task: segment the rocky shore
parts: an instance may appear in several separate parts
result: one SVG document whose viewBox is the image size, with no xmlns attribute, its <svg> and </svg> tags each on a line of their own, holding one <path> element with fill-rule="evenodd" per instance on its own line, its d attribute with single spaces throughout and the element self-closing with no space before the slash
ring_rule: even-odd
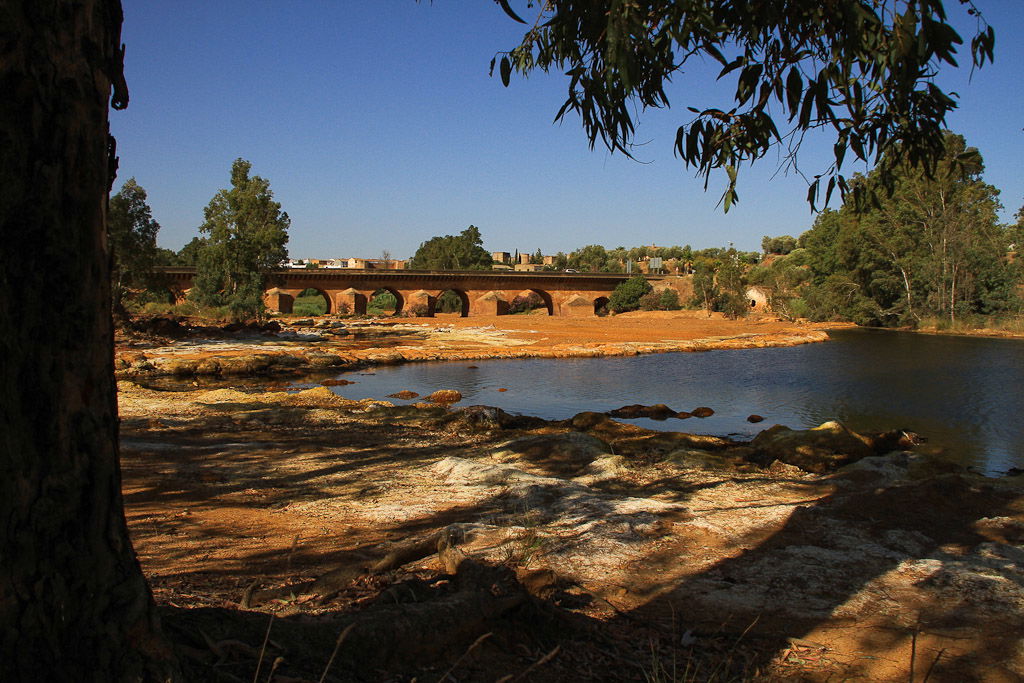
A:
<svg viewBox="0 0 1024 683">
<path fill-rule="evenodd" d="M 495 680 L 527 674 L 530 680 L 673 680 L 673 672 L 689 671 L 685 680 L 1020 680 L 1024 675 L 1024 488 L 1021 476 L 989 480 L 915 451 L 914 434 L 858 434 L 835 422 L 804 431 L 771 425 L 749 444 L 711 436 L 649 431 L 598 413 L 582 413 L 564 422 L 518 417 L 490 407 L 346 400 L 324 387 L 298 392 L 153 391 L 126 380 L 120 383 L 124 493 L 133 540 L 175 643 L 195 680 L 249 679 L 270 612 L 276 615 L 266 667 L 274 660 L 279 680 L 318 680 L 339 633 L 346 633 L 329 680 L 438 680 L 448 670 L 456 680 Z M 821 331 L 771 330 L 753 339 L 739 328 L 661 341 L 647 337 L 582 341 L 520 322 L 524 329 L 394 324 L 387 335 L 339 342 L 275 336 L 240 340 L 137 339 L 119 350 L 122 377 L 201 374 L 200 364 L 216 362 L 220 374 L 356 364 L 546 353 L 648 353 L 691 344 L 776 344 L 790 335 L 807 342 Z M 333 328 L 299 326 L 294 335 L 320 334 Z M 266 351 L 262 339 L 293 346 Z M 360 337 L 347 323 L 345 336 Z"/>
</svg>

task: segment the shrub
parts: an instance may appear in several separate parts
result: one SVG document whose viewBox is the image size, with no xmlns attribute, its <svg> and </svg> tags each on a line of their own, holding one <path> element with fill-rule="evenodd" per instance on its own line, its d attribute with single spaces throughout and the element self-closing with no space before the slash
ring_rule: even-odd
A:
<svg viewBox="0 0 1024 683">
<path fill-rule="evenodd" d="M 619 284 L 613 292 L 609 300 L 609 308 L 616 313 L 637 310 L 640 306 L 640 299 L 653 288 L 642 275 L 637 275 Z"/>
<path fill-rule="evenodd" d="M 421 303 L 417 303 L 410 306 L 407 310 L 403 312 L 403 317 L 427 317 L 429 310 L 428 305 Z"/>
<path fill-rule="evenodd" d="M 679 300 L 678 293 L 673 289 L 667 288 L 663 290 L 653 290 L 642 296 L 639 302 L 639 308 L 644 311 L 661 310 L 680 310 L 681 306 Z"/>
<path fill-rule="evenodd" d="M 148 315 L 163 315 L 172 313 L 174 309 L 174 306 L 170 304 L 153 302 L 150 302 L 145 304 L 137 311 L 131 308 L 132 312 L 139 312 Z"/>
<path fill-rule="evenodd" d="M 806 301 L 800 297 L 796 297 L 789 300 L 786 305 L 789 313 L 792 319 L 803 318 L 810 318 L 812 314 L 812 310 Z"/>
<path fill-rule="evenodd" d="M 659 299 L 659 306 L 660 310 L 667 310 L 672 311 L 681 309 L 678 293 L 675 289 L 667 288 L 661 292 Z"/>
<path fill-rule="evenodd" d="M 136 291 L 128 291 L 124 293 L 122 302 L 125 308 L 131 312 L 138 312 L 153 304 L 168 307 L 174 305 L 174 298 L 169 289 L 162 287 L 155 287 Z"/>
<path fill-rule="evenodd" d="M 645 311 L 659 310 L 659 305 L 660 293 L 653 290 L 641 296 L 638 303 L 639 305 L 639 309 Z"/>
<path fill-rule="evenodd" d="M 722 312 L 729 318 L 733 319 L 746 316 L 749 310 L 748 301 L 746 297 L 732 292 L 724 292 L 719 297 L 717 304 L 718 310 Z"/>
</svg>

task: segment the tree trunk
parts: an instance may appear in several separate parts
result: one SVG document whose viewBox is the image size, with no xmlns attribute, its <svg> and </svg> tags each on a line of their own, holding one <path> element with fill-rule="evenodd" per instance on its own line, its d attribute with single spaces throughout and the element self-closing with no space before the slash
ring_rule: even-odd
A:
<svg viewBox="0 0 1024 683">
<path fill-rule="evenodd" d="M 108 256 L 105 237 L 105 207 L 113 169 L 108 161 L 107 99 L 114 84 L 116 106 L 126 104 L 118 50 L 122 12 L 119 0 L 6 0 L 0 7 L 0 233 L 0 487 L 0 681 L 100 681 L 173 679 L 173 659 L 160 634 L 150 593 L 129 540 L 120 490 Z"/>
<path fill-rule="evenodd" d="M 958 269 L 955 263 L 952 269 L 952 281 L 950 287 L 950 316 L 951 326 L 955 327 L 956 321 L 955 315 L 956 297 L 956 288 L 957 284 L 956 282 Z"/>
</svg>

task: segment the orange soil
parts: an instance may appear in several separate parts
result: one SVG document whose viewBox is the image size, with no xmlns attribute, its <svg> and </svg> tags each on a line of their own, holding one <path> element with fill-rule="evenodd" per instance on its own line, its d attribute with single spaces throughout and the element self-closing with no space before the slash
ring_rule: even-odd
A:
<svg viewBox="0 0 1024 683">
<path fill-rule="evenodd" d="M 653 311 L 621 314 L 616 316 L 575 318 L 557 317 L 539 314 L 500 316 L 478 316 L 463 318 L 452 315 L 439 315 L 432 319 L 422 319 L 461 328 L 490 326 L 509 332 L 515 338 L 535 342 L 534 348 L 551 347 L 562 344 L 650 343 L 729 337 L 744 335 L 802 335 L 810 331 L 837 327 L 845 324 L 805 324 L 785 322 L 769 316 L 752 316 L 745 319 L 730 320 L 715 312 L 711 317 L 699 311 Z"/>
</svg>

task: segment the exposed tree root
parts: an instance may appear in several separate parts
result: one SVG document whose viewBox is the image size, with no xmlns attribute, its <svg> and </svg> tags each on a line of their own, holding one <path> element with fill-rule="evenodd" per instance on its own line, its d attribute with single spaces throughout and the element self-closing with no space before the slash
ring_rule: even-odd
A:
<svg viewBox="0 0 1024 683">
<path fill-rule="evenodd" d="M 462 525 L 454 524 L 429 535 L 395 546 L 385 555 L 371 564 L 345 565 L 330 571 L 313 580 L 265 590 L 256 590 L 254 585 L 247 588 L 240 603 L 240 607 L 247 609 L 274 599 L 292 599 L 304 596 L 316 595 L 323 599 L 329 599 L 345 589 L 359 577 L 380 575 L 431 555 L 440 553 L 447 574 L 455 574 L 460 560 L 466 556 L 455 547 L 462 537 Z"/>
</svg>

